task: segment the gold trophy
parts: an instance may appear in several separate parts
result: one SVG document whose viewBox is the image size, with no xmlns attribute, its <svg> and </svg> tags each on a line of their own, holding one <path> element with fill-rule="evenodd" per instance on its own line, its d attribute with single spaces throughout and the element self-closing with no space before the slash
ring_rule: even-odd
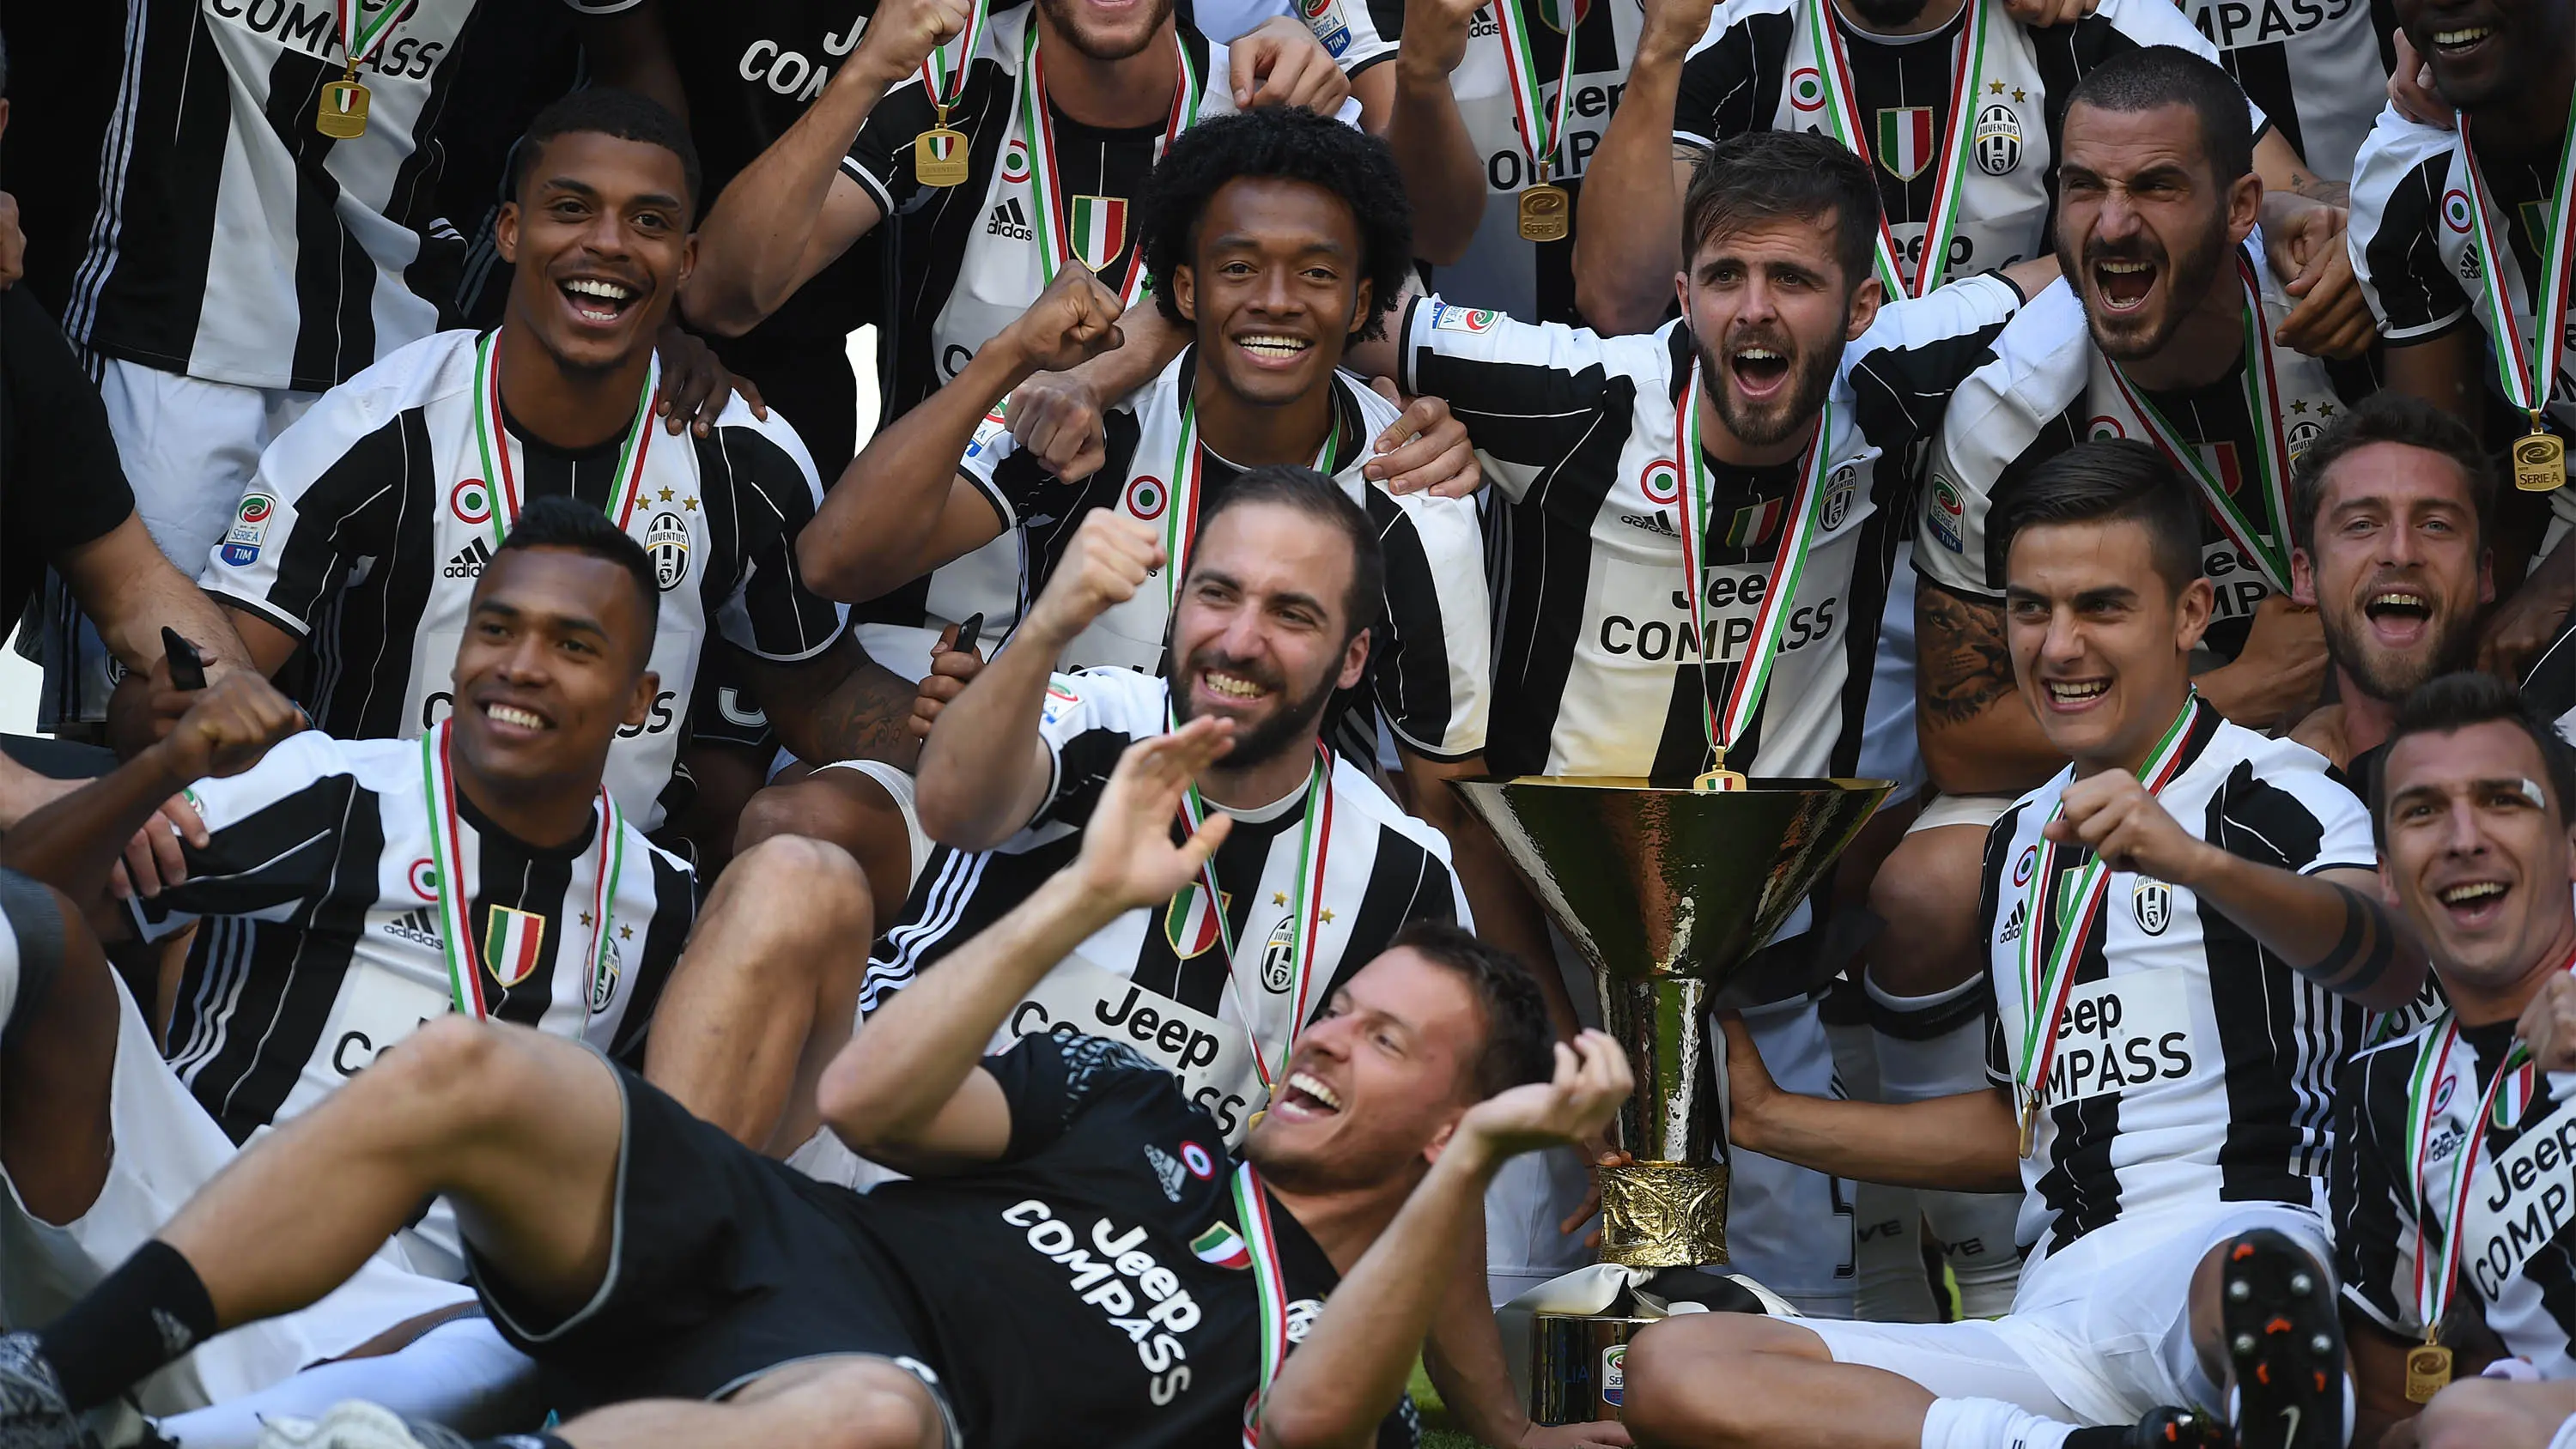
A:
<svg viewBox="0 0 2576 1449">
<path fill-rule="evenodd" d="M 1613 1125 L 1614 1141 L 1634 1165 L 1601 1169 L 1603 1260 L 1634 1268 L 1724 1264 L 1727 1174 L 1722 1071 L 1707 1038 L 1711 1011 L 1781 1000 L 1812 988 L 1817 964 L 1792 951 L 1750 961 L 1852 840 L 1893 786 L 1887 781 L 1756 778 L 1727 790 L 1657 788 L 1635 778 L 1526 777 L 1452 782 L 1468 806 L 1493 831 L 1550 916 L 1593 971 L 1604 1029 L 1624 1047 L 1638 1085 Z M 1597 1315 L 1538 1315 L 1531 1338 L 1532 1418 L 1545 1424 L 1617 1415 L 1618 1365 L 1627 1336 L 1642 1320 L 1616 1311 Z"/>
</svg>

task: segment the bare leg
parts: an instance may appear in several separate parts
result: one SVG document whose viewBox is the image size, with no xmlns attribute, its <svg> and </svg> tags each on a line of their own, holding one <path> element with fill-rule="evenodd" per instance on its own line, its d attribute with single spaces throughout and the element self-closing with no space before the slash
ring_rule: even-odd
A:
<svg viewBox="0 0 2576 1449">
<path fill-rule="evenodd" d="M 695 1449 L 731 1445 L 794 1445 L 801 1449 L 940 1449 L 945 1420 L 921 1382 L 890 1363 L 868 1358 L 840 1358 L 793 1365 L 764 1376 L 722 1404 L 664 1400 L 620 1404 L 573 1419 L 555 1432 L 577 1449 Z"/>
<path fill-rule="evenodd" d="M 2576 1382 L 2515 1383 L 2468 1378 L 2450 1385 L 2434 1397 L 2416 1421 L 2420 1449 L 2545 1449 L 2576 1412 Z"/>
<path fill-rule="evenodd" d="M 838 847 L 798 836 L 773 836 L 743 850 L 720 878 L 659 1006 L 648 1047 L 646 1076 L 692 1112 L 752 1147 L 783 1154 L 802 1144 L 819 1127 L 816 1086 L 821 1071 L 850 1035 L 874 925 L 866 879 L 852 858 Z"/>
<path fill-rule="evenodd" d="M 120 1014 L 112 970 L 87 922 L 58 891 L 24 880 L 21 889 L 46 893 L 58 919 L 63 949 L 59 967 L 40 999 L 22 995 L 14 1009 L 9 1051 L 0 1054 L 0 1159 L 26 1206 L 45 1222 L 70 1223 L 87 1212 L 105 1184 L 115 1149 L 109 1110 Z"/>
<path fill-rule="evenodd" d="M 746 852 L 759 842 L 781 835 L 798 835 L 837 844 L 860 864 L 870 885 L 875 922 L 885 926 L 900 920 L 913 870 L 921 863 L 912 860 L 911 834 L 899 807 L 883 785 L 860 770 L 824 767 L 798 780 L 771 785 L 754 796 L 744 811 L 736 833 L 737 849 Z"/>
<path fill-rule="evenodd" d="M 582 1047 L 524 1028 L 446 1018 L 427 1024 L 324 1102 L 241 1155 L 178 1213 L 159 1235 L 194 1267 L 223 1328 L 307 1307 L 344 1281 L 433 1194 L 454 1202 L 465 1234 L 496 1272 L 541 1310 L 571 1312 L 594 1295 L 606 1272 L 623 1116 L 622 1098 L 610 1067 Z"/>
<path fill-rule="evenodd" d="M 1625 1424 L 1640 1446 L 1687 1445 L 1695 1449 L 1919 1449 L 1933 1394 L 1912 1381 L 1877 1368 L 1836 1362 L 1818 1335 L 1783 1319 L 1713 1312 L 1668 1319 L 1641 1332 L 1625 1358 Z"/>
</svg>

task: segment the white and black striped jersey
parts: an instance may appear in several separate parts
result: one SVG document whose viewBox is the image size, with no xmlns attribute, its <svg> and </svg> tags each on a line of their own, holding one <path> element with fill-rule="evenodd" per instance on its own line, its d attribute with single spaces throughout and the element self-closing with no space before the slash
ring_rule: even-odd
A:
<svg viewBox="0 0 2576 1449">
<path fill-rule="evenodd" d="M 2571 615 L 2543 655 L 2528 670 L 2520 685 L 2524 704 L 2554 723 L 2561 735 L 2576 744 L 2576 615 Z"/>
<path fill-rule="evenodd" d="M 2147 439 L 2146 427 L 2115 386 L 2087 328 L 2079 295 L 2062 279 L 2039 294 L 1993 339 L 1993 357 L 1961 382 L 1928 464 L 1931 477 L 1922 492 L 1915 566 L 1933 583 L 1970 598 L 2001 600 L 2000 561 L 1989 558 L 1988 514 L 1996 489 L 2080 442 L 2109 438 Z M 2185 441 L 2195 447 L 2259 529 L 2268 523 L 2255 460 L 2261 444 L 2245 395 L 2242 355 L 2234 368 L 2205 386 L 2167 391 L 2139 389 Z M 2342 410 L 2345 398 L 2365 391 L 2352 372 L 2269 342 L 2292 306 L 2250 241 L 2247 254 L 2259 284 L 2285 448 L 2293 461 Z M 2204 502 L 2203 566 L 2216 591 L 2216 611 L 2203 645 L 2228 659 L 2241 648 L 2257 606 L 2271 591 L 2255 563 L 2242 555 Z M 2222 270 L 2215 286 L 2240 286 Z"/>
<path fill-rule="evenodd" d="M 2073 974 L 2032 1154 L 2024 1159 L 2020 1240 L 2045 1255 L 2112 1221 L 2211 1202 L 2275 1201 L 2322 1210 L 2337 1072 L 2361 1040 L 2369 1013 L 2305 978 L 2189 890 L 2131 872 L 2114 872 Z M 2196 702 L 2180 768 L 2157 798 L 2184 830 L 2241 858 L 2307 875 L 2334 868 L 2376 868 L 2368 813 L 2312 750 L 2228 724 L 2207 702 Z M 1989 1079 L 2008 1088 L 2031 1014 L 2023 953 L 2043 831 L 2071 779 L 2071 769 L 2019 800 L 1989 831 L 1979 912 L 1995 1006 L 1989 1046 Z M 2070 876 L 2090 858 L 2078 848 L 2058 847 L 2036 949 L 2052 952 L 2077 901 Z"/>
<path fill-rule="evenodd" d="M 1551 242 L 1530 242 L 1518 230 L 1518 197 L 1538 180 L 1516 127 L 1505 45 L 1490 2 L 1471 16 L 1466 54 L 1449 78 L 1470 142 L 1484 163 L 1488 186 L 1484 215 L 1467 253 L 1456 263 L 1431 269 L 1431 281 L 1445 298 L 1538 321 L 1578 324 L 1573 263 L 1581 181 L 1622 96 L 1643 24 L 1644 6 L 1632 1 L 1566 0 L 1575 14 L 1573 89 L 1550 179 L 1570 192 L 1567 236 Z M 1566 42 L 1556 0 L 1523 0 L 1543 105 L 1556 97 Z M 1404 0 L 1368 0 L 1365 11 L 1375 33 L 1394 43 L 1402 39 Z M 1356 25 L 1356 12 L 1344 8 L 1343 17 Z M 1339 7 L 1353 7 L 1357 0 L 1335 0 Z"/>
<path fill-rule="evenodd" d="M 437 329 L 465 242 L 435 207 L 442 153 L 432 140 L 457 78 L 450 63 L 470 27 L 488 21 L 475 0 L 413 0 L 357 76 L 371 93 L 365 133 L 352 141 L 324 138 L 314 126 L 324 84 L 341 78 L 346 56 L 331 0 L 125 0 L 125 57 L 100 161 L 99 205 L 64 320 L 67 335 L 96 352 L 195 377 L 253 387 L 321 391 Z M 627 10 L 635 0 L 558 0 L 583 13 Z"/>
<path fill-rule="evenodd" d="M 1402 340 L 1400 387 L 1444 397 L 1470 429 L 1487 477 L 1511 502 L 1488 511 L 1499 628 L 1487 765 L 1497 773 L 1641 776 L 1681 783 L 1708 767 L 1703 702 L 1724 700 L 1751 634 L 1777 551 L 1799 464 L 1744 470 L 1710 460 L 1717 480 L 1704 533 L 1707 627 L 1720 633 L 1713 652 L 1695 638 L 1684 575 L 1676 424 L 1697 346 L 1679 321 L 1653 334 L 1610 337 L 1554 324 L 1535 325 L 1425 297 L 1409 308 Z M 1834 465 L 1773 676 L 1751 730 L 1730 749 L 1729 767 L 1770 776 L 1851 775 L 1858 756 L 1880 617 L 1911 500 L 1911 454 L 1938 424 L 1951 386 L 1980 360 L 2021 299 L 2008 281 L 1988 275 L 1881 309 L 1871 329 L 1846 349 L 1829 401 Z"/>
<path fill-rule="evenodd" d="M 1375 523 L 1387 567 L 1383 611 L 1373 628 L 1368 680 L 1359 688 L 1403 747 L 1434 760 L 1457 760 L 1477 753 L 1487 743 L 1490 615 L 1479 526 L 1472 502 L 1419 494 L 1398 498 L 1361 476 L 1374 438 L 1398 417 L 1392 405 L 1345 372 L 1333 374 L 1335 409 L 1325 468 Z M 1041 591 L 1086 513 L 1108 507 L 1159 527 L 1172 499 L 1171 480 L 1180 458 L 1181 409 L 1195 382 L 1195 346 L 1104 416 L 1106 461 L 1080 483 L 1065 483 L 1020 449 L 1000 417 L 988 415 L 960 462 L 961 474 L 981 491 L 1001 518 L 1006 543 L 1015 532 L 1024 542 L 1029 598 Z M 1159 571 L 1133 599 L 1104 613 L 1059 658 L 1059 668 L 1122 667 L 1153 672 L 1162 668 L 1168 622 L 1167 581 Z M 1201 443 L 1197 448 L 1202 510 L 1243 471 Z"/>
<path fill-rule="evenodd" d="M 1129 1045 L 1177 1075 L 1191 1100 L 1214 1116 L 1229 1143 L 1240 1142 L 1250 1111 L 1262 1104 L 1245 1021 L 1274 1065 L 1293 1027 L 1292 955 L 1305 790 L 1265 808 L 1230 811 L 1236 822 L 1214 859 L 1224 918 L 1243 960 L 1233 974 L 1203 887 L 1193 886 L 1165 908 L 1130 910 L 1077 947 L 1012 1013 L 993 1042 L 997 1052 L 1024 1035 L 1091 1033 Z M 860 1008 L 870 1011 L 1012 909 L 1079 854 L 1083 829 L 1116 762 L 1130 744 L 1165 732 L 1168 692 L 1163 680 L 1118 668 L 1057 675 L 1048 692 L 1038 732 L 1054 763 L 1048 798 L 1023 830 L 988 852 L 938 847 L 919 876 L 900 922 L 884 935 L 865 977 Z M 1333 760 L 1329 830 L 1324 831 L 1318 941 L 1307 998 L 1311 1014 L 1412 920 L 1471 922 L 1442 834 L 1396 807 L 1359 764 L 1337 753 Z"/>
<path fill-rule="evenodd" d="M 2220 61 L 2312 170 L 2329 179 L 2353 177 L 2356 156 L 2384 102 L 2385 88 L 2395 58 L 2391 38 L 2398 24 L 2392 0 L 2188 0 L 2189 24 L 2218 48 Z"/>
<path fill-rule="evenodd" d="M 2522 1072 L 2524 1083 L 2506 1083 L 2488 1120 L 2479 1120 L 2480 1103 L 2515 1040 L 2513 1020 L 2460 1029 L 2445 1062 L 2440 1049 L 2446 1015 L 2404 1038 L 2360 1053 L 2345 1066 L 2339 1083 L 2332 1189 L 2338 1271 L 2346 1303 L 2409 1343 L 2421 1340 L 2426 1325 L 2415 1279 L 2420 1266 L 2430 1273 L 2457 1240 L 2457 1281 L 2444 1314 L 2443 1342 L 2457 1344 L 2482 1324 L 2509 1356 L 2527 1359 L 2546 1380 L 2576 1377 L 2576 1074 Z M 2428 1053 L 2433 1058 L 2425 1080 L 2437 1120 L 2425 1137 L 2421 1167 L 2412 1159 L 2410 1082 Z M 2463 1220 L 2453 1221 L 2462 1154 L 2475 1132 L 2479 1147 Z M 2428 1222 L 2419 1193 L 2430 1194 L 2435 1209 Z M 2509 1102 L 2521 1109 L 2498 1126 Z"/>
<path fill-rule="evenodd" d="M 1831 0 L 1724 0 L 1684 67 L 1675 108 L 1675 140 L 1702 147 L 1739 134 L 1795 129 L 1831 135 L 1832 111 L 1816 56 L 1825 39 L 1815 32 L 1829 13 L 1839 32 L 1892 238 L 1915 266 L 1941 180 L 1941 147 L 1956 86 L 1960 31 L 1970 17 L 1966 9 L 1936 31 L 1887 37 L 1852 26 Z M 2033 30 L 2014 21 L 1997 0 L 1976 0 L 1989 8 L 1985 61 L 1974 82 L 1971 163 L 1964 170 L 1945 277 L 1995 270 L 2050 250 L 2055 169 L 2068 100 L 2079 78 L 2111 57 L 2145 46 L 2175 45 L 2216 59 L 2215 51 L 2166 0 L 2108 0 L 2075 24 Z"/>
<path fill-rule="evenodd" d="M 186 848 L 187 881 L 128 906 L 142 935 L 155 940 L 197 923 L 168 1035 L 171 1066 L 237 1144 L 308 1110 L 420 1025 L 451 1010 L 452 988 L 442 936 L 421 743 L 391 740 L 345 742 L 311 730 L 282 743 L 243 775 L 198 781 L 188 792 L 210 832 L 208 846 Z M 578 840 L 536 847 L 493 828 L 458 791 L 461 860 L 489 1015 L 627 1054 L 637 1048 L 694 919 L 694 884 L 687 864 L 649 844 L 631 819 L 618 853 L 605 956 L 592 953 L 601 854 L 595 821 Z M 539 939 L 520 980 L 503 979 L 484 945 L 496 906 L 523 913 L 519 940 L 532 928 Z"/>
<path fill-rule="evenodd" d="M 492 556 L 491 522 L 499 481 L 485 478 L 474 418 L 477 333 L 451 330 L 412 344 L 328 393 L 267 449 L 230 530 L 211 553 L 200 582 L 211 592 L 310 643 L 315 664 L 302 701 L 318 728 L 344 738 L 415 737 L 449 710 L 452 664 L 475 582 Z M 803 587 L 793 541 L 819 505 L 820 488 L 803 446 L 781 418 L 759 419 L 735 397 L 706 438 L 648 427 L 641 498 L 628 525 L 652 556 L 663 591 L 651 664 L 662 684 L 645 725 L 621 736 L 609 757 L 608 783 L 621 804 L 647 830 L 659 825 L 702 654 L 717 641 L 781 663 L 813 657 L 835 641 L 845 612 Z M 561 493 L 606 508 L 618 487 L 622 437 L 578 455 L 546 446 L 505 416 L 502 440 L 523 500 Z"/>
</svg>

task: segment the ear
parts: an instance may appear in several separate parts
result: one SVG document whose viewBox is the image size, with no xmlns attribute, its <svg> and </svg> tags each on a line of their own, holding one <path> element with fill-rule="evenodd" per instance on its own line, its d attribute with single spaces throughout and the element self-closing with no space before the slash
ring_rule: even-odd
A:
<svg viewBox="0 0 2576 1449">
<path fill-rule="evenodd" d="M 1337 690 L 1347 690 L 1356 686 L 1365 674 L 1372 631 L 1362 628 L 1345 646 L 1343 659 L 1337 679 Z"/>
<path fill-rule="evenodd" d="M 698 253 L 698 236 L 693 231 L 684 238 L 683 247 L 676 273 L 673 280 L 674 290 L 686 283 L 693 274 Z"/>
<path fill-rule="evenodd" d="M 1674 275 L 1674 288 L 1681 315 L 1686 323 L 1691 321 L 1688 273 L 1683 271 L 1677 271 Z"/>
<path fill-rule="evenodd" d="M 2176 599 L 2175 639 L 2177 649 L 2186 654 L 2196 648 L 2214 615 L 2214 585 L 2205 577 L 2195 577 Z"/>
<path fill-rule="evenodd" d="M 2376 873 L 2382 903 L 2393 912 L 2403 915 L 2403 907 L 2386 849 L 2382 847 Z M 2576 880 L 2576 853 L 2571 853 L 2570 872 L 2572 880 Z"/>
<path fill-rule="evenodd" d="M 502 260 L 515 265 L 516 259 L 519 219 L 518 203 L 513 199 L 503 203 L 495 221 L 495 241 L 496 251 Z"/>
<path fill-rule="evenodd" d="M 1848 310 L 1845 339 L 1847 343 L 1855 341 L 1863 335 L 1873 323 L 1885 299 L 1883 284 L 1874 272 L 1852 292 Z"/>
<path fill-rule="evenodd" d="M 1196 324 L 1194 268 L 1187 264 L 1175 266 L 1171 280 L 1171 294 L 1175 307 L 1186 321 Z"/>
<path fill-rule="evenodd" d="M 1357 283 L 1352 311 L 1344 330 L 1345 336 L 1354 335 L 1364 330 L 1375 316 L 1373 283 L 1366 278 Z"/>
<path fill-rule="evenodd" d="M 2291 555 L 2291 598 L 2294 603 L 2312 608 L 2317 606 L 2314 565 L 2312 558 L 2306 549 L 2294 546 Z"/>
<path fill-rule="evenodd" d="M 648 668 L 637 677 L 622 723 L 626 726 L 640 728 L 648 724 L 652 706 L 659 694 L 659 674 Z"/>
<path fill-rule="evenodd" d="M 1436 1164 L 1445 1150 L 1447 1143 L 1453 1138 L 1458 1124 L 1463 1114 L 1463 1108 L 1460 1113 L 1452 1115 L 1434 1134 L 1423 1150 L 1422 1154 L 1425 1164 Z"/>
<path fill-rule="evenodd" d="M 2491 549 L 2482 547 L 2479 553 L 2478 572 L 2478 602 L 2482 605 L 2490 604 L 2497 598 L 2493 574 L 2494 555 Z"/>
<path fill-rule="evenodd" d="M 2253 231 L 2258 221 L 2264 186 L 2259 175 L 2250 173 L 2235 180 L 2228 190 L 2228 227 L 2231 244 L 2242 244 Z"/>
</svg>

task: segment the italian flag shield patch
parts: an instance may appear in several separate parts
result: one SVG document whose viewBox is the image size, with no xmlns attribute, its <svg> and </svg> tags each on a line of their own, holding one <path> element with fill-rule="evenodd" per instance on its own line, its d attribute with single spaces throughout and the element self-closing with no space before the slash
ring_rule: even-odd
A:
<svg viewBox="0 0 2576 1449">
<path fill-rule="evenodd" d="M 1220 1221 L 1211 1225 L 1191 1242 L 1192 1251 L 1201 1261 L 1220 1267 L 1239 1269 L 1250 1267 L 1250 1255 L 1244 1239 L 1230 1226 Z"/>
<path fill-rule="evenodd" d="M 483 953 L 487 970 L 505 989 L 517 986 L 535 971 L 541 955 L 546 924 L 546 916 L 494 904 L 489 910 Z"/>
<path fill-rule="evenodd" d="M 1088 195 L 1077 195 L 1072 198 L 1068 220 L 1069 242 L 1074 255 L 1095 273 L 1101 271 L 1124 250 L 1126 238 L 1128 203 L 1125 199 Z"/>
</svg>

